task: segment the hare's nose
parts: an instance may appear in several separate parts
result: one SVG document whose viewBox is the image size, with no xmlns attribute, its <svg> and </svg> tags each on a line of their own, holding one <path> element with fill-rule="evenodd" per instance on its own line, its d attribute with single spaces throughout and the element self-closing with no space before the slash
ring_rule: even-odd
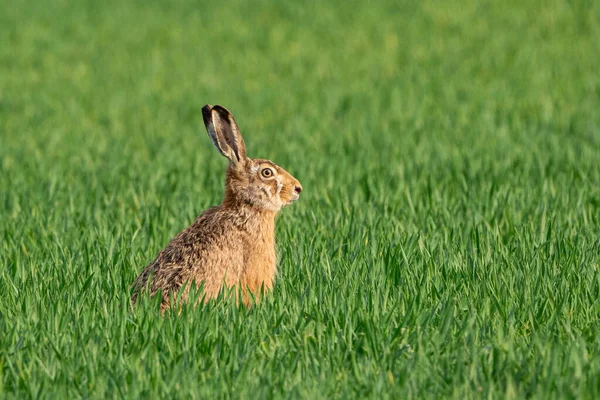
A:
<svg viewBox="0 0 600 400">
<path fill-rule="evenodd" d="M 300 194 L 302 190 L 302 186 L 298 185 L 296 185 L 294 190 L 296 194 Z"/>
</svg>

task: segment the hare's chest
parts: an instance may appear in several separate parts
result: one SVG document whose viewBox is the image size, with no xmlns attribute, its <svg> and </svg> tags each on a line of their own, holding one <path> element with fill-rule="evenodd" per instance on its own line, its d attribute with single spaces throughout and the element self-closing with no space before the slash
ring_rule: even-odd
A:
<svg viewBox="0 0 600 400">
<path fill-rule="evenodd" d="M 248 250 L 245 259 L 245 267 L 242 276 L 242 285 L 249 288 L 253 291 L 258 290 L 262 286 L 266 289 L 271 289 L 277 272 L 275 246 L 273 241 L 261 240 L 259 239 L 254 241 L 253 245 Z"/>
</svg>

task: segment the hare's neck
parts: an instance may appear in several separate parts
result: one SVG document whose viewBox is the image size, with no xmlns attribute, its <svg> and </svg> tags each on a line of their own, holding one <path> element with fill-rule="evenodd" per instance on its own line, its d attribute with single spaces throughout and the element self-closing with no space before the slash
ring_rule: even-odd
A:
<svg viewBox="0 0 600 400">
<path fill-rule="evenodd" d="M 268 249 L 275 249 L 275 220 L 274 216 L 265 215 L 261 217 L 256 217 L 253 221 L 249 218 L 249 222 L 252 221 L 250 225 L 254 225 L 255 229 L 249 231 L 250 235 L 256 237 L 259 242 L 265 247 L 265 251 Z"/>
<path fill-rule="evenodd" d="M 245 205 L 237 208 L 238 211 L 245 221 L 246 229 L 251 233 L 259 234 L 267 239 L 274 239 L 275 225 L 275 219 L 276 213 L 274 212 L 262 210 L 250 205 Z"/>
<path fill-rule="evenodd" d="M 235 225 L 242 230 L 268 237 L 274 237 L 275 227 L 275 218 L 277 213 L 272 211 L 261 209 L 250 204 L 246 204 L 238 202 L 230 202 L 224 201 L 220 207 L 223 211 L 231 216 L 230 220 L 235 221 Z"/>
</svg>

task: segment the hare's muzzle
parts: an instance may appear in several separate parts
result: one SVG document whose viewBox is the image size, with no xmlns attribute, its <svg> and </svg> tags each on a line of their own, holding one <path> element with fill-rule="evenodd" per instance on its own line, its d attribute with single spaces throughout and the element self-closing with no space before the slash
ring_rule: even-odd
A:
<svg viewBox="0 0 600 400">
<path fill-rule="evenodd" d="M 296 184 L 294 187 L 293 193 L 291 199 L 290 198 L 290 203 L 292 203 L 298 200 L 299 198 L 299 196 L 302 191 L 302 187 L 300 184 Z"/>
</svg>

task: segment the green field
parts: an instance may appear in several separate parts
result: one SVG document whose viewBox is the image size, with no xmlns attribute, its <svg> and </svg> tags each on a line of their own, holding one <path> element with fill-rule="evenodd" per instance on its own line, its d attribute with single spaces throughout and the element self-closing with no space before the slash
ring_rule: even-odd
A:
<svg viewBox="0 0 600 400">
<path fill-rule="evenodd" d="M 600 3 L 596 1 L 328 2 L 42 1 L 3 1 L 0 14 L 0 398 L 378 398 L 599 398 L 600 392 Z M 215 151 L 205 131 L 200 110 L 206 102 L 230 108 L 241 127 L 250 156 L 270 158 L 298 177 L 304 188 L 300 202 L 283 210 L 278 220 L 279 275 L 273 294 L 249 311 L 226 300 L 161 316 L 155 301 L 130 310 L 130 283 L 165 244 L 207 207 L 221 202 L 226 160 Z"/>
</svg>

